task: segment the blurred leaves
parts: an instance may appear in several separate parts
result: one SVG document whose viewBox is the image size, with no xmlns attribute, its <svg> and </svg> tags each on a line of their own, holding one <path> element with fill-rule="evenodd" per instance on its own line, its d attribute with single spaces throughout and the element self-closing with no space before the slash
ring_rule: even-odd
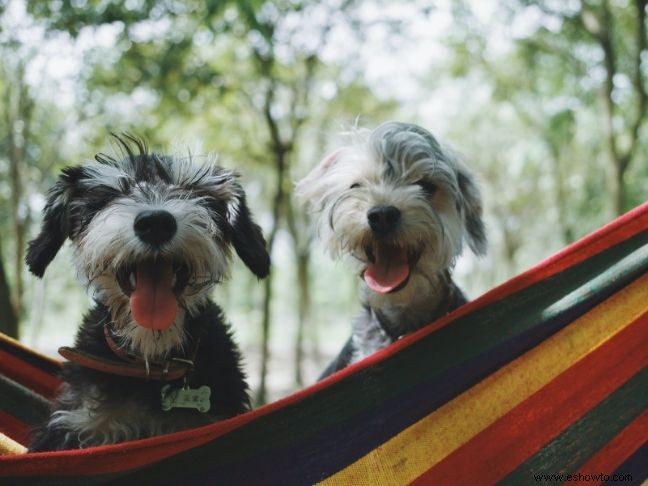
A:
<svg viewBox="0 0 648 486">
<path fill-rule="evenodd" d="M 471 77 L 491 94 L 488 103 L 470 111 L 473 122 L 485 117 L 484 123 L 477 123 L 476 130 L 496 131 L 505 130 L 511 134 L 508 144 L 515 149 L 502 152 L 492 161 L 483 163 L 486 176 L 498 199 L 492 202 L 493 213 L 507 229 L 511 215 L 542 212 L 555 225 L 564 245 L 601 225 L 615 213 L 636 206 L 646 199 L 645 193 L 637 198 L 636 186 L 645 184 L 644 179 L 620 174 L 621 207 L 614 199 L 614 178 L 621 159 L 641 153 L 632 167 L 645 167 L 646 141 L 644 123 L 645 113 L 638 119 L 636 113 L 645 85 L 646 62 L 641 65 L 643 79 L 637 80 L 636 50 L 646 46 L 637 42 L 637 32 L 641 31 L 633 9 L 623 2 L 592 1 L 588 2 L 570 2 L 510 0 L 493 5 L 489 15 L 462 1 L 454 2 L 454 28 L 447 44 L 451 52 L 448 71 L 458 79 Z M 539 231 L 538 235 L 547 239 L 547 248 L 555 248 L 553 233 Z M 529 219 L 515 229 L 519 232 L 534 233 Z M 493 113 L 510 113 L 502 124 L 493 123 Z M 521 164 L 535 167 L 531 172 L 510 170 Z M 633 123 L 639 123 L 638 140 L 631 139 Z M 606 93 L 607 76 L 614 80 L 612 92 Z M 534 181 L 532 192 L 523 189 L 530 178 Z M 517 195 L 510 200 L 496 188 Z M 476 153 L 490 153 L 492 149 L 480 146 Z M 521 246 L 533 248 L 525 237 Z M 606 47 L 604 40 L 609 37 L 612 42 Z M 525 162 L 520 161 L 525 153 L 529 155 Z M 613 128 L 607 130 L 608 119 Z M 458 129 L 466 120 L 462 117 Z"/>
</svg>

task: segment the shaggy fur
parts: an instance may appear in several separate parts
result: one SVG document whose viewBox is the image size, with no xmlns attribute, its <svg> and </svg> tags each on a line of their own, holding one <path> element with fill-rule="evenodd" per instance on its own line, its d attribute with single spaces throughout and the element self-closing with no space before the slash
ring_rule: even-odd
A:
<svg viewBox="0 0 648 486">
<path fill-rule="evenodd" d="M 240 355 L 219 307 L 208 299 L 211 289 L 228 274 L 231 246 L 255 275 L 264 278 L 269 270 L 269 259 L 259 227 L 252 221 L 237 174 L 218 167 L 211 158 L 199 165 L 190 157 L 150 154 L 142 141 L 128 137 L 117 139 L 124 153 L 123 159 L 97 155 L 96 162 L 64 169 L 48 196 L 41 232 L 29 245 L 26 261 L 32 273 L 40 277 L 67 238 L 72 241 L 77 275 L 91 293 L 96 303 L 83 320 L 76 337 L 76 348 L 96 356 L 119 361 L 108 345 L 104 335 L 104 325 L 122 349 L 144 360 L 162 362 L 174 358 L 187 358 L 199 341 L 194 370 L 186 377 L 190 387 L 207 386 L 211 387 L 211 408 L 207 413 L 186 409 L 161 410 L 161 381 L 120 376 L 97 371 L 72 363 L 65 363 L 62 374 L 63 384 L 50 418 L 34 435 L 30 450 L 37 451 L 85 447 L 147 437 L 195 426 L 238 414 L 250 409 L 247 386 L 240 364 Z M 163 330 L 145 327 L 136 321 L 130 299 L 143 268 L 166 266 L 173 274 L 169 284 L 178 309 L 168 328 Z M 151 213 L 162 221 L 142 229 L 142 220 L 149 221 Z M 181 379 L 171 385 L 182 386 Z"/>
<path fill-rule="evenodd" d="M 352 142 L 330 154 L 298 184 L 296 191 L 299 198 L 319 215 L 318 234 L 333 257 L 346 256 L 354 270 L 361 278 L 361 299 L 364 310 L 354 322 L 352 336 L 338 357 L 324 372 L 325 376 L 365 357 L 461 305 L 467 300 L 450 276 L 456 259 L 461 253 L 465 241 L 478 256 L 486 252 L 486 240 L 482 218 L 482 201 L 474 178 L 456 153 L 440 145 L 430 133 L 417 125 L 388 121 L 371 132 L 360 130 L 352 134 Z M 397 288 L 378 292 L 368 284 L 367 271 L 376 261 L 380 254 L 385 261 L 391 255 L 400 255 L 401 268 L 407 261 L 407 277 Z M 388 273 L 390 262 L 381 261 L 381 267 Z"/>
</svg>

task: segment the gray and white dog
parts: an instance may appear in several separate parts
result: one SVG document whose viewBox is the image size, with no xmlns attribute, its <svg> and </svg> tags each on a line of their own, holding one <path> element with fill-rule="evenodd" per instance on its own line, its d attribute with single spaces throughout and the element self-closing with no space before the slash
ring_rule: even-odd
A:
<svg viewBox="0 0 648 486">
<path fill-rule="evenodd" d="M 269 256 L 259 227 L 253 222 L 236 173 L 218 167 L 211 158 L 200 165 L 189 157 L 150 154 L 143 141 L 127 136 L 117 138 L 124 156 L 116 158 L 98 154 L 95 162 L 65 168 L 47 198 L 41 232 L 29 245 L 26 261 L 32 273 L 40 278 L 67 238 L 72 242 L 77 273 L 94 298 L 95 306 L 87 313 L 77 333 L 75 347 L 59 350 L 69 361 L 63 365 L 61 389 L 48 420 L 35 432 L 30 449 L 36 451 L 86 447 L 142 438 L 204 424 L 244 412 L 250 408 L 248 392 L 238 350 L 220 308 L 208 298 L 212 287 L 227 275 L 232 247 L 251 271 L 261 279 L 269 273 Z"/>
<path fill-rule="evenodd" d="M 354 321 L 352 335 L 337 358 L 324 371 L 322 378 L 367 356 L 462 305 L 467 300 L 450 276 L 465 241 L 475 254 L 482 255 L 486 250 L 486 240 L 482 216 L 482 200 L 474 178 L 456 153 L 444 147 L 426 130 L 414 124 L 386 122 L 371 132 L 361 130 L 355 133 L 352 143 L 332 152 L 297 185 L 296 192 L 298 198 L 319 214 L 318 234 L 333 257 L 347 256 L 361 280 L 361 299 L 364 310 Z"/>
</svg>

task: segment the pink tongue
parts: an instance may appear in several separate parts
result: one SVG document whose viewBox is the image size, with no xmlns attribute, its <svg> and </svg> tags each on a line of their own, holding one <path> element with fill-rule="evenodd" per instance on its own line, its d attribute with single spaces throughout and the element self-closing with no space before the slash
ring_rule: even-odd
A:
<svg viewBox="0 0 648 486">
<path fill-rule="evenodd" d="M 410 271 L 407 261 L 407 252 L 403 249 L 385 248 L 378 246 L 375 251 L 375 263 L 369 265 L 365 271 L 364 275 L 364 279 L 369 288 L 375 292 L 383 294 L 387 293 L 393 290 L 403 283 L 409 275 Z"/>
<path fill-rule="evenodd" d="M 138 263 L 136 271 L 136 287 L 130 297 L 130 305 L 133 318 L 140 325 L 147 328 L 159 330 L 168 329 L 174 322 L 177 311 L 177 300 L 172 291 L 173 267 L 170 261 L 157 260 Z"/>
</svg>

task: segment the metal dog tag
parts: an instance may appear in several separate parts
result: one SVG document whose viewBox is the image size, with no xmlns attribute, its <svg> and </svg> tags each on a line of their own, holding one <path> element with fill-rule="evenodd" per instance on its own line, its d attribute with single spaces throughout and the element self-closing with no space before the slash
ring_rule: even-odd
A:
<svg viewBox="0 0 648 486">
<path fill-rule="evenodd" d="M 207 386 L 203 386 L 194 389 L 187 387 L 173 387 L 168 384 L 161 388 L 161 403 L 163 411 L 168 411 L 174 408 L 190 408 L 195 409 L 203 413 L 209 411 L 211 406 L 210 401 L 211 389 Z"/>
</svg>

